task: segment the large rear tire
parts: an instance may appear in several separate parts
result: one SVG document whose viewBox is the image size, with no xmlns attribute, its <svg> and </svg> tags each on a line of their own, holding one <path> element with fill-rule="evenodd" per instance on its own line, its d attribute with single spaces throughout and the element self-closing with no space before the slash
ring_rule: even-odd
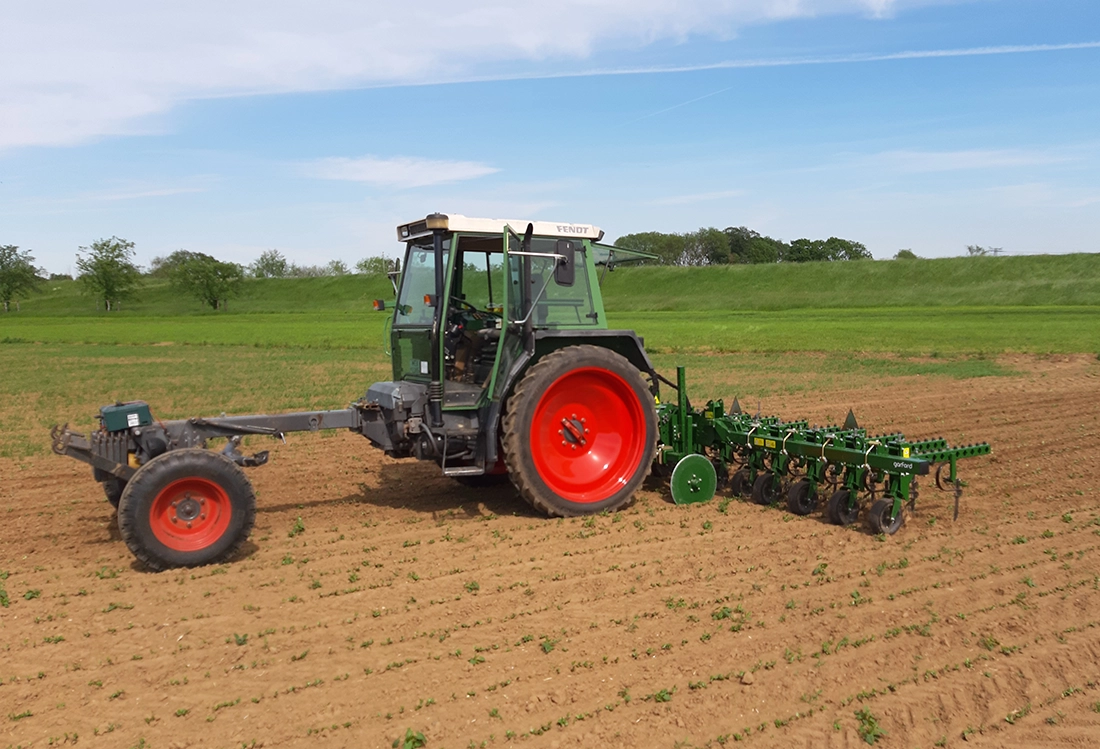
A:
<svg viewBox="0 0 1100 749">
<path fill-rule="evenodd" d="M 118 515 L 120 534 L 134 555 L 153 570 L 196 566 L 220 562 L 230 558 L 250 535 L 255 519 L 255 496 L 250 482 L 239 467 L 220 453 L 199 449 L 185 449 L 165 453 L 142 466 L 127 484 L 120 501 Z"/>
<path fill-rule="evenodd" d="M 575 516 L 622 508 L 628 505 L 650 470 L 656 448 L 657 420 L 653 397 L 639 371 L 622 356 L 610 350 L 590 345 L 570 346 L 546 355 L 527 371 L 509 398 L 502 424 L 505 461 L 514 486 L 533 507 L 551 516 Z"/>
</svg>

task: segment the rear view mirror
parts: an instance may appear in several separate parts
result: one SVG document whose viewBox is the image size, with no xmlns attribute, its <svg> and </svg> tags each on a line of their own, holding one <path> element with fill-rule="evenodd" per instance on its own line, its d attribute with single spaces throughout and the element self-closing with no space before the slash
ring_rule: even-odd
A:
<svg viewBox="0 0 1100 749">
<path fill-rule="evenodd" d="M 556 254 L 562 256 L 557 261 L 554 277 L 556 283 L 560 286 L 573 286 L 575 279 L 575 268 L 576 254 L 575 247 L 572 241 L 567 239 L 558 239 L 555 250 Z"/>
</svg>

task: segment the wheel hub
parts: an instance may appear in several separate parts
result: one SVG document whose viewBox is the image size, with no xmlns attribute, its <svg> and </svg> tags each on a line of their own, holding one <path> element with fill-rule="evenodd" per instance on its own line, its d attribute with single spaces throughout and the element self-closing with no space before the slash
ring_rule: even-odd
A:
<svg viewBox="0 0 1100 749">
<path fill-rule="evenodd" d="M 204 518 L 202 511 L 202 506 L 206 501 L 204 497 L 197 500 L 188 492 L 183 499 L 172 503 L 174 512 L 172 518 L 173 523 L 182 522 L 189 523 L 193 521 L 197 518 Z"/>
<path fill-rule="evenodd" d="M 561 424 L 562 428 L 557 431 L 562 437 L 562 445 L 571 445 L 571 449 L 576 450 L 579 444 L 582 446 L 587 445 L 587 435 L 590 431 L 586 424 L 586 419 L 582 417 L 578 419 L 577 414 L 573 413 L 570 418 L 561 418 Z"/>
</svg>

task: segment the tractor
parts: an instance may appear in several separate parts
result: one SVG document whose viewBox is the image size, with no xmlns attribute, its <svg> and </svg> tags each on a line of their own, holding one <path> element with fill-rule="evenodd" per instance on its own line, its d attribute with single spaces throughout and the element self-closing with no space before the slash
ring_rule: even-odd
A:
<svg viewBox="0 0 1100 749">
<path fill-rule="evenodd" d="M 603 231 L 592 225 L 548 222 L 514 222 L 435 213 L 397 228 L 398 240 L 406 244 L 401 270 L 393 279 L 396 301 L 375 300 L 374 309 L 391 312 L 386 327 L 393 380 L 372 384 L 361 398 L 342 410 L 159 421 L 141 400 L 102 407 L 99 430 L 86 436 L 62 426 L 53 428 L 53 451 L 90 463 L 110 502 L 117 507 L 120 534 L 136 557 L 154 570 L 214 563 L 231 557 L 251 533 L 256 498 L 243 468 L 264 465 L 269 453 L 243 454 L 239 448 L 244 435 L 281 437 L 288 432 L 349 428 L 389 455 L 434 461 L 445 476 L 475 486 L 510 480 L 525 500 L 545 515 L 563 517 L 617 510 L 629 503 L 651 468 L 658 442 L 657 404 L 660 379 L 634 331 L 609 330 L 598 281 L 616 264 L 649 256 L 601 243 Z M 207 450 L 208 440 L 226 438 L 223 449 Z"/>
<path fill-rule="evenodd" d="M 658 374 L 634 331 L 608 329 L 599 281 L 617 264 L 654 257 L 602 243 L 603 231 L 592 225 L 548 222 L 514 222 L 435 213 L 396 228 L 405 249 L 401 272 L 392 277 L 396 301 L 375 300 L 375 310 L 390 311 L 385 332 L 394 379 L 370 385 L 365 395 L 342 410 L 155 421 L 146 402 L 117 403 L 100 409 L 100 428 L 87 436 L 60 425 L 52 429 L 53 450 L 90 464 L 109 501 L 117 507 L 119 533 L 135 556 L 155 571 L 228 560 L 248 537 L 255 518 L 255 495 L 243 468 L 264 465 L 269 453 L 242 454 L 241 438 L 255 434 L 281 438 L 288 432 L 349 429 L 392 457 L 434 461 L 443 474 L 471 487 L 509 481 L 533 508 L 553 518 L 615 511 L 628 505 L 651 469 L 670 478 L 670 496 L 678 504 L 708 501 L 722 486 L 759 504 L 783 503 L 794 515 L 807 515 L 823 504 L 829 522 L 852 526 L 862 509 L 873 533 L 896 534 L 917 497 L 917 479 L 935 468 L 936 487 L 955 493 L 955 515 L 964 483 L 957 474 L 958 460 L 990 453 L 988 443 L 951 447 L 943 438 L 910 441 L 900 434 L 875 435 L 860 427 L 851 413 L 843 425 L 822 426 L 741 412 L 737 399 L 728 411 L 720 399 L 694 409 L 687 397 L 686 376 L 681 366 L 675 384 Z M 676 391 L 676 398 L 660 402 L 662 382 Z M 207 449 L 209 440 L 225 439 L 220 450 Z"/>
</svg>

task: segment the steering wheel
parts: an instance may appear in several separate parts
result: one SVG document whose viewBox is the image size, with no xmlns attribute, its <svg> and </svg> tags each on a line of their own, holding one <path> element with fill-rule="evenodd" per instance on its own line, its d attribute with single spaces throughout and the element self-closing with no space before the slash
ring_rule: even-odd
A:
<svg viewBox="0 0 1100 749">
<path fill-rule="evenodd" d="M 464 309 L 470 311 L 476 316 L 483 316 L 500 317 L 499 314 L 488 310 L 482 309 L 464 299 L 458 298 L 452 298 L 452 300 L 460 309 Z"/>
</svg>

